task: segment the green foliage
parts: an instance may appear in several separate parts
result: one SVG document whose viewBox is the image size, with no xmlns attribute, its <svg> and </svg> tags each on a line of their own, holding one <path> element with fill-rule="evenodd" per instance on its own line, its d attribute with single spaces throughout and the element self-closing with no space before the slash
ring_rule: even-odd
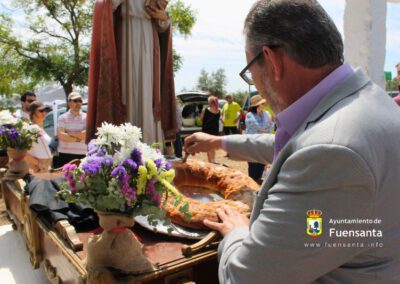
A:
<svg viewBox="0 0 400 284">
<path fill-rule="evenodd" d="M 399 80 L 395 79 L 388 81 L 385 82 L 385 87 L 386 91 L 395 91 L 399 90 L 400 82 Z"/>
<path fill-rule="evenodd" d="M 191 34 L 191 30 L 196 22 L 196 13 L 192 10 L 190 5 L 185 5 L 182 0 L 177 0 L 171 2 L 167 8 L 167 11 L 171 19 L 174 33 L 178 33 L 186 37 Z"/>
<path fill-rule="evenodd" d="M 170 17 L 172 25 L 174 35 L 179 34 L 186 38 L 191 35 L 191 31 L 196 21 L 196 13 L 192 10 L 190 5 L 186 5 L 180 0 L 174 0 L 176 1 L 171 1 L 167 7 L 167 11 Z M 183 64 L 183 60 L 182 56 L 177 53 L 175 49 L 173 51 L 173 64 L 174 72 L 177 72 L 181 68 Z"/>
<path fill-rule="evenodd" d="M 15 94 L 20 94 L 27 90 L 31 90 L 36 85 L 39 83 L 38 81 L 23 75 L 25 71 L 27 66 L 24 66 L 24 61 L 18 57 L 14 49 L 10 46 L 5 45 L 0 42 L 0 96 L 10 98 Z M 4 38 L 7 33 L 12 22 L 10 18 L 0 14 L 0 38 Z M 6 107 L 8 106 L 3 105 L 2 108 Z"/>
<path fill-rule="evenodd" d="M 191 222 L 190 221 L 192 217 L 192 215 L 189 211 L 189 206 L 188 202 L 185 202 L 181 207 L 180 205 L 179 211 L 184 214 L 184 217 L 187 222 Z"/>
<path fill-rule="evenodd" d="M 249 92 L 243 91 L 237 91 L 233 93 L 231 93 L 234 99 L 234 101 L 236 101 L 239 105 L 243 106 L 245 101 L 249 94 L 247 93 Z"/>
<path fill-rule="evenodd" d="M 27 36 L 21 37 L 18 31 L 21 27 L 14 24 L 10 16 L 0 13 L 0 56 L 7 59 L 0 63 L 0 96 L 8 96 L 15 93 L 20 93 L 28 89 L 32 90 L 37 84 L 43 81 L 55 81 L 61 84 L 66 94 L 70 93 L 74 86 L 82 87 L 87 85 L 89 65 L 90 39 L 92 30 L 92 21 L 94 1 L 85 0 L 13 0 L 14 7 L 24 11 L 26 20 L 25 27 Z M 174 33 L 188 36 L 196 20 L 195 14 L 189 5 L 185 5 L 181 0 L 171 1 L 167 8 L 172 22 Z M 174 72 L 178 71 L 183 63 L 183 58 L 174 51 Z"/>
<path fill-rule="evenodd" d="M 208 91 L 213 95 L 222 98 L 226 91 L 225 92 L 225 87 L 227 84 L 227 80 L 225 72 L 225 70 L 221 68 L 216 71 L 210 74 L 206 71 L 203 68 L 201 71 L 196 88 L 200 90 Z"/>
<path fill-rule="evenodd" d="M 203 69 L 202 69 L 199 76 L 196 88 L 200 90 L 209 90 L 210 86 L 211 86 L 211 82 L 210 77 L 208 73 L 208 72 Z"/>
<path fill-rule="evenodd" d="M 72 90 L 73 85 L 80 86 L 87 86 L 89 59 L 89 38 L 91 30 L 92 20 L 93 2 L 80 0 L 16 0 L 14 3 L 16 7 L 21 9 L 28 15 L 35 15 L 27 17 L 26 27 L 30 36 L 21 38 L 17 34 L 17 30 L 11 21 L 5 25 L 3 20 L 1 24 L 0 35 L 0 43 L 8 49 L 12 49 L 15 53 L 13 57 L 21 64 L 17 65 L 25 68 L 17 70 L 21 78 L 30 78 L 32 82 L 44 81 L 51 80 L 59 82 L 63 87 L 65 92 L 68 93 Z M 3 15 L 3 19 L 7 17 Z"/>
<path fill-rule="evenodd" d="M 183 57 L 177 53 L 175 49 L 173 49 L 173 69 L 175 73 L 178 71 L 179 71 L 183 64 Z"/>
</svg>

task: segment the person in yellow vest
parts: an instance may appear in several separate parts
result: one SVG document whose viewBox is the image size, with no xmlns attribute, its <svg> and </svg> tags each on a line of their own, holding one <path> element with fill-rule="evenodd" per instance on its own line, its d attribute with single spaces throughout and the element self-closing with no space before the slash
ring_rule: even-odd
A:
<svg viewBox="0 0 400 284">
<path fill-rule="evenodd" d="M 227 94 L 226 99 L 227 103 L 224 104 L 222 108 L 221 114 L 221 119 L 223 123 L 223 129 L 224 135 L 236 134 L 240 133 L 238 131 L 238 122 L 241 116 L 242 110 L 239 104 L 233 101 L 233 98 L 231 94 Z"/>
</svg>

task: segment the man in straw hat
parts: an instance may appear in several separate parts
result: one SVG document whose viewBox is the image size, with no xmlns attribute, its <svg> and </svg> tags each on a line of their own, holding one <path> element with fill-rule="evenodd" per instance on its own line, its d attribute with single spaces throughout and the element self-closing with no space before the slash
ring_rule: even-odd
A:
<svg viewBox="0 0 400 284">
<path fill-rule="evenodd" d="M 244 29 L 245 35 L 247 65 L 241 73 L 243 79 L 254 83 L 259 92 L 265 95 L 276 115 L 277 134 L 235 135 L 220 137 L 197 133 L 185 139 L 185 152 L 194 153 L 223 147 L 233 158 L 264 163 L 273 163 L 255 199 L 250 220 L 229 208 L 216 209 L 221 223 L 204 221 L 205 225 L 220 232 L 225 237 L 219 246 L 219 280 L 223 283 L 400 283 L 400 225 L 398 221 L 400 214 L 400 176 L 396 165 L 400 165 L 400 152 L 393 151 L 393 143 L 400 140 L 400 109 L 384 91 L 367 77 L 362 70 L 353 68 L 344 62 L 342 38 L 333 22 L 316 0 L 260 0 L 255 3 L 247 16 Z"/>
</svg>

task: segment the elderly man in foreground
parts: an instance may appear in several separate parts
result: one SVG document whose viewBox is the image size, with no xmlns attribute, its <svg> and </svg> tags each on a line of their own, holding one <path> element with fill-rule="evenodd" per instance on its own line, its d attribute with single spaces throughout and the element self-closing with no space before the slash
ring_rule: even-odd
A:
<svg viewBox="0 0 400 284">
<path fill-rule="evenodd" d="M 194 134 L 185 140 L 185 151 L 192 153 L 224 148 L 232 158 L 262 163 L 273 163 L 254 201 L 253 211 L 250 220 L 226 207 L 217 211 L 222 223 L 205 221 L 206 225 L 222 233 L 224 238 L 219 247 L 219 278 L 222 283 L 400 283 L 400 184 L 400 152 L 393 150 L 393 144 L 400 140 L 400 110 L 387 95 L 361 71 L 343 62 L 343 45 L 341 37 L 333 22 L 317 1 L 295 0 L 262 0 L 255 3 L 245 20 L 246 54 L 248 64 L 241 74 L 246 81 L 253 82 L 261 94 L 269 94 L 265 97 L 275 113 L 278 127 L 276 136 L 269 134 L 216 137 L 201 133 Z"/>
</svg>

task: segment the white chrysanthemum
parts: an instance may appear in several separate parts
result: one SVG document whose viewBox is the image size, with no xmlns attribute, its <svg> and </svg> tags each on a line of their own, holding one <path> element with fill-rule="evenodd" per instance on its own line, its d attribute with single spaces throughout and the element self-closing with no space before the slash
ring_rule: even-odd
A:
<svg viewBox="0 0 400 284">
<path fill-rule="evenodd" d="M 139 142 L 137 146 L 137 148 L 141 151 L 142 155 L 142 160 L 145 161 L 149 159 L 153 160 L 160 159 L 158 158 L 164 159 L 163 155 L 160 153 L 156 151 L 157 150 L 144 143 Z"/>
<path fill-rule="evenodd" d="M 0 111 L 0 125 L 8 124 L 12 124 L 13 125 L 17 123 L 18 123 L 18 119 L 13 116 L 9 110 L 2 110 L 4 111 Z"/>
<path fill-rule="evenodd" d="M 126 123 L 120 126 L 120 127 L 122 131 L 121 140 L 121 144 L 123 147 L 130 148 L 134 148 L 141 139 L 142 138 L 142 134 L 141 129 L 129 123 Z"/>
<path fill-rule="evenodd" d="M 41 128 L 37 125 L 33 125 L 25 124 L 25 122 L 23 127 L 27 129 L 27 131 L 33 134 L 36 134 L 40 132 L 41 130 Z"/>
<path fill-rule="evenodd" d="M 97 128 L 97 133 L 96 133 L 98 136 L 96 140 L 96 144 L 101 145 L 110 145 L 113 143 L 119 143 L 121 138 L 122 133 L 120 128 L 112 124 L 107 123 L 103 122 L 101 127 Z"/>
<path fill-rule="evenodd" d="M 118 165 L 122 163 L 122 161 L 126 160 L 126 159 L 130 158 L 130 156 L 132 149 L 126 148 L 122 148 L 119 152 L 115 153 L 115 155 L 113 157 L 113 163 L 114 165 Z"/>
</svg>

